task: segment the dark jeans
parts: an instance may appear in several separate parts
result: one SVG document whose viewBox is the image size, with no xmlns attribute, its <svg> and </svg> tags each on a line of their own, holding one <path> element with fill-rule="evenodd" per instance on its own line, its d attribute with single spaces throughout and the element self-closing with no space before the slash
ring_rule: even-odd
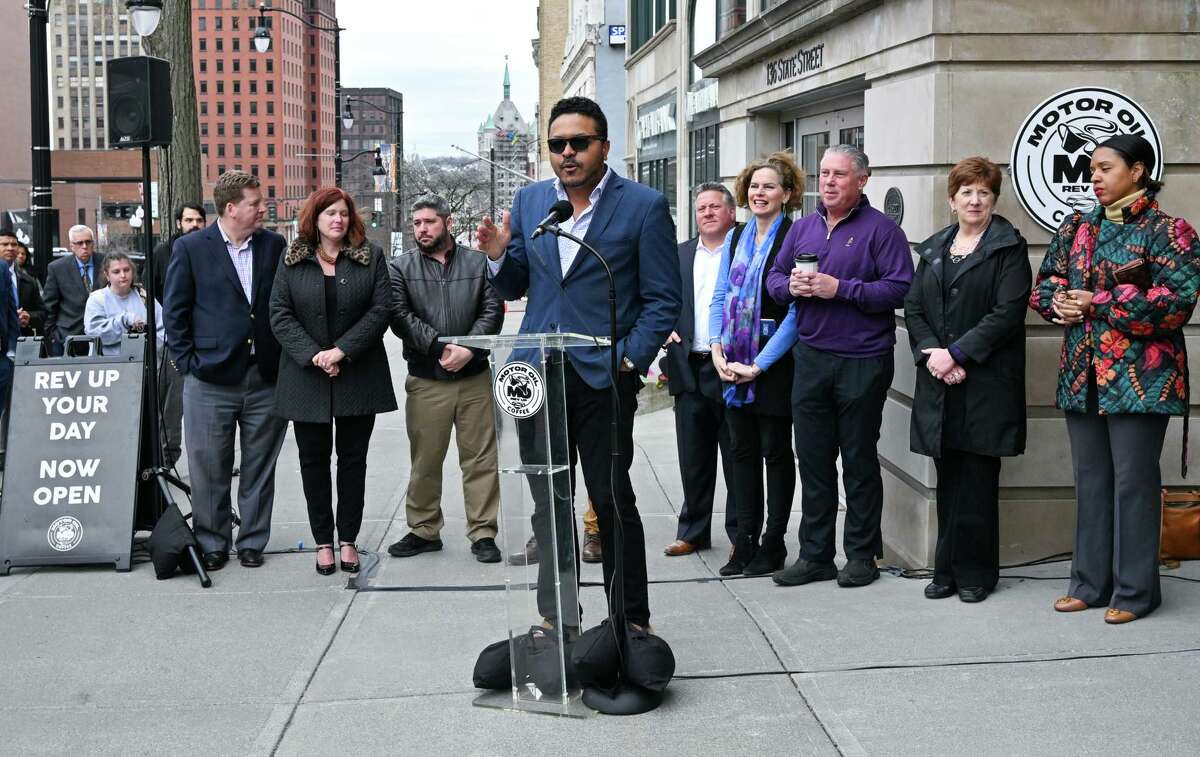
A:
<svg viewBox="0 0 1200 757">
<path fill-rule="evenodd" d="M 802 490 L 802 515 L 800 529 L 801 559 L 825 564 L 834 560 L 836 520 L 838 508 L 837 461 L 840 453 L 847 508 L 843 544 L 847 558 L 868 560 L 882 556 L 881 522 L 883 494 L 877 448 L 883 407 L 894 371 L 893 353 L 869 358 L 842 358 L 798 343 L 793 350 L 795 365 L 792 399 L 796 451 Z"/>
<path fill-rule="evenodd" d="M 330 467 L 331 457 L 336 445 L 337 459 L 337 504 L 336 525 L 338 538 L 345 542 L 354 542 L 358 535 L 363 517 L 367 453 L 375 421 L 375 415 L 338 417 L 331 423 L 293 422 L 300 461 L 302 482 L 313 536 L 317 544 L 331 544 L 334 540 L 334 521 Z"/>
<path fill-rule="evenodd" d="M 1094 388 L 1090 389 L 1087 413 L 1065 413 L 1070 440 L 1077 501 L 1077 516 L 1069 595 L 1095 606 L 1106 605 L 1144 617 L 1161 603 L 1159 568 L 1159 545 L 1161 525 L 1161 476 L 1159 461 L 1170 416 L 1154 414 L 1097 414 Z"/>
<path fill-rule="evenodd" d="M 796 459 L 792 451 L 791 419 L 761 414 L 750 408 L 727 408 L 726 416 L 730 429 L 735 497 L 737 505 L 738 545 L 748 540 L 757 545 L 761 531 L 764 544 L 771 541 L 782 542 L 786 533 L 796 482 Z M 764 467 L 766 474 L 766 529 L 763 533 L 764 511 Z"/>
<path fill-rule="evenodd" d="M 688 369 L 692 372 L 699 390 L 694 392 L 683 392 L 674 398 L 674 415 L 678 455 L 684 498 L 679 512 L 676 538 L 700 547 L 708 546 L 711 541 L 711 528 L 717 472 L 716 459 L 719 451 L 727 493 L 725 508 L 725 529 L 731 545 L 737 537 L 737 507 L 735 503 L 733 462 L 725 404 L 720 397 L 721 385 L 711 361 L 706 355 L 695 354 L 689 357 Z M 790 459 L 787 464 L 790 472 L 793 466 Z"/>
<path fill-rule="evenodd" d="M 943 447 L 943 457 L 934 460 L 938 476 L 937 499 L 937 538 L 934 569 L 934 581 L 943 585 L 962 587 L 981 587 L 991 590 L 996 586 L 999 575 L 999 545 L 998 494 L 1001 459 Z"/>
<path fill-rule="evenodd" d="M 633 458 L 633 422 L 641 379 L 635 374 L 622 372 L 619 377 L 620 415 L 618 419 L 618 464 L 613 472 L 610 442 L 611 390 L 591 388 L 567 361 L 563 368 L 568 439 L 573 480 L 575 459 L 580 462 L 586 488 L 598 516 L 603 559 L 603 575 L 607 595 L 619 559 L 622 567 L 622 583 L 627 621 L 644 626 L 649 623 L 645 538 L 629 473 Z M 541 550 L 549 549 L 552 527 L 545 496 L 535 494 L 541 487 L 533 486 L 535 503 L 533 526 Z M 553 590 L 546 570 L 539 570 L 538 610 L 546 617 L 554 617 Z M 553 520 L 561 526 L 557 537 L 560 547 L 566 538 L 574 539 L 574 516 L 567 520 L 561 516 Z M 573 490 L 573 484 L 556 479 L 554 501 L 559 502 Z M 622 548 L 619 554 L 613 539 L 618 520 L 622 531 Z M 611 482 L 616 481 L 616 504 Z M 571 524 L 571 535 L 567 535 L 565 523 Z M 564 605 L 569 592 L 564 591 Z"/>
</svg>

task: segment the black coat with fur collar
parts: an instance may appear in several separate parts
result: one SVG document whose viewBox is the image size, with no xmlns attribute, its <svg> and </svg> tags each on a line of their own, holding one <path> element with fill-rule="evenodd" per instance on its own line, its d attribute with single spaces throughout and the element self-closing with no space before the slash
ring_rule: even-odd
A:
<svg viewBox="0 0 1200 757">
<path fill-rule="evenodd" d="M 380 249 L 365 243 L 357 248 L 343 248 L 334 268 L 337 281 L 337 313 L 326 313 L 325 280 L 314 246 L 300 239 L 290 245 L 276 273 L 270 308 L 271 327 L 282 347 L 274 413 L 289 420 L 305 422 L 330 422 L 334 417 L 370 415 L 398 409 L 383 341 L 391 316 L 391 290 L 387 264 Z M 346 354 L 339 364 L 340 374 L 332 378 L 311 362 L 318 352 L 336 346 Z M 331 344 L 328 335 L 335 335 Z"/>
</svg>

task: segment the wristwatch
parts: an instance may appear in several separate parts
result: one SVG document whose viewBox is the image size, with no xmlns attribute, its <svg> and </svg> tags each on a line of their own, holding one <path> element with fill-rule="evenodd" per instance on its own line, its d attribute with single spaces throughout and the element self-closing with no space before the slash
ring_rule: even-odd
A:
<svg viewBox="0 0 1200 757">
<path fill-rule="evenodd" d="M 625 370 L 630 371 L 634 371 L 636 368 L 635 364 L 632 362 L 628 356 L 625 356 L 622 361 L 622 366 Z"/>
</svg>

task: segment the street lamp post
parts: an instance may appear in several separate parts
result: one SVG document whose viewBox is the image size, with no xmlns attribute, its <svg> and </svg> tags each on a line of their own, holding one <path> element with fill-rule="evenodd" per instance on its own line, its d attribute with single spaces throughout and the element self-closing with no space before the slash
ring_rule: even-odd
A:
<svg viewBox="0 0 1200 757">
<path fill-rule="evenodd" d="M 272 40 L 266 21 L 266 12 L 280 13 L 296 19 L 309 28 L 317 31 L 333 33 L 334 37 L 335 81 L 334 85 L 335 103 L 334 133 L 335 147 L 333 154 L 335 171 L 335 184 L 340 187 L 342 183 L 342 167 L 341 110 L 342 106 L 341 95 L 340 62 L 340 32 L 346 29 L 339 26 L 323 26 L 310 22 L 303 16 L 281 8 L 269 7 L 260 3 L 258 24 L 253 37 L 253 43 L 258 53 L 267 53 L 270 49 Z"/>
<path fill-rule="evenodd" d="M 366 99 L 353 97 L 346 98 L 344 114 L 342 118 L 342 124 L 347 129 L 352 129 L 354 121 L 354 116 L 351 103 L 357 102 L 387 115 L 396 116 L 397 154 L 394 218 L 393 223 L 395 231 L 403 233 L 405 227 L 404 218 L 405 205 L 404 192 L 404 161 L 403 138 L 403 95 L 401 95 L 401 108 L 396 111 L 386 109 Z"/>
<path fill-rule="evenodd" d="M 31 139 L 31 174 L 30 211 L 34 252 L 32 263 L 35 275 L 41 281 L 45 280 L 47 266 L 52 255 L 53 217 L 52 206 L 47 45 L 48 0 L 29 0 L 28 6 L 31 71 L 30 92 Z"/>
</svg>

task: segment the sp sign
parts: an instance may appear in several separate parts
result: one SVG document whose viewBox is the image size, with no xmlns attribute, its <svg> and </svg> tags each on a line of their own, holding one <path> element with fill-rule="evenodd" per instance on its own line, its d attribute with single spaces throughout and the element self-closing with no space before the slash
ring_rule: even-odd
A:
<svg viewBox="0 0 1200 757">
<path fill-rule="evenodd" d="M 1105 140 L 1119 134 L 1141 135 L 1152 145 L 1156 157 L 1153 178 L 1160 179 L 1162 171 L 1162 149 L 1158 132 L 1145 110 L 1132 100 L 1116 91 L 1093 86 L 1063 91 L 1048 99 L 1032 111 L 1018 131 L 1013 144 L 1010 168 L 1013 185 L 1018 199 L 1029 214 L 1048 231 L 1056 231 L 1073 211 L 1088 212 L 1098 206 L 1091 184 L 1090 160 L 1097 146 Z"/>
</svg>

